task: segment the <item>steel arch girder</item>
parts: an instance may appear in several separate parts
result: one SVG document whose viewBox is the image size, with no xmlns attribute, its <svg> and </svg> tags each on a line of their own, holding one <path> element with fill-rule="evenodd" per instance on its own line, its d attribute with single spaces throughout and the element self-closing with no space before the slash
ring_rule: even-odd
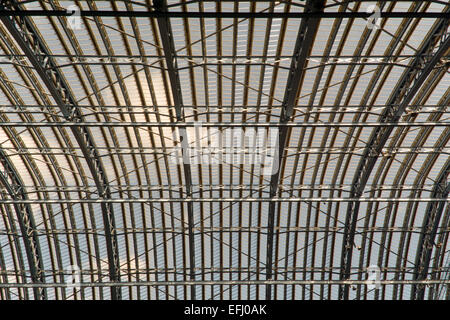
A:
<svg viewBox="0 0 450 320">
<path fill-rule="evenodd" d="M 380 123 L 397 123 L 410 102 L 413 98 L 441 58 L 447 53 L 450 48 L 450 33 L 448 33 L 449 20 L 441 20 L 434 28 L 426 43 L 418 50 L 417 57 L 411 64 L 402 76 L 401 80 L 397 84 L 386 105 L 386 110 L 381 117 Z M 390 134 L 394 130 L 394 126 L 388 126 L 375 128 L 370 137 L 368 144 L 361 158 L 352 182 L 352 188 L 349 197 L 354 198 L 360 198 L 382 149 L 389 138 Z M 350 271 L 353 248 L 355 229 L 358 217 L 359 205 L 359 201 L 349 202 L 347 209 L 342 249 L 340 279 L 342 280 L 350 278 Z M 348 299 L 349 291 L 349 285 L 342 285 L 339 289 L 339 299 Z M 435 54 L 431 55 L 435 47 L 438 42 L 438 49 Z M 447 10 L 450 11 L 450 6 Z"/>
<path fill-rule="evenodd" d="M 1 16 L 0 19 L 11 35 L 25 54 L 48 89 L 62 113 L 65 119 L 69 121 L 82 121 L 82 115 L 68 85 L 65 80 L 64 76 L 61 74 L 43 41 L 39 36 L 32 23 L 24 16 L 17 16 L 13 18 L 6 16 Z M 79 128 L 73 127 L 71 130 L 82 152 L 93 178 L 100 196 L 111 200 L 111 194 L 108 185 L 108 179 L 101 158 L 100 158 L 93 139 L 90 132 L 87 128 Z M 110 280 L 114 281 L 120 281 L 120 266 L 114 217 L 112 204 L 101 204 L 106 240 Z M 0 8 L 4 10 L 8 9 L 12 11 L 19 5 L 17 2 L 8 0 L 0 2 Z M 111 287 L 111 298 L 114 300 L 121 299 L 121 291 L 120 287 Z"/>
<path fill-rule="evenodd" d="M 32 211 L 29 203 L 15 203 L 13 205 L 16 212 L 17 218 L 22 234 L 27 258 L 33 283 L 45 283 L 45 276 L 42 270 L 44 270 L 40 245 Z M 16 169 L 2 149 L 0 149 L 0 162 L 5 171 L 0 171 L 0 182 L 6 189 L 11 198 L 15 200 L 28 200 L 24 187 L 24 185 Z M 37 287 L 33 289 L 36 300 L 47 299 L 46 289 Z"/>
<path fill-rule="evenodd" d="M 307 18 L 302 20 L 297 37 L 288 77 L 281 111 L 280 124 L 285 124 L 290 121 L 298 94 L 300 85 L 305 73 L 305 67 L 308 56 L 312 48 L 315 36 L 319 26 L 320 18 Z M 280 181 L 281 165 L 282 158 L 286 147 L 288 130 L 288 126 L 283 126 L 280 130 L 275 160 L 278 165 L 275 172 L 272 174 L 270 184 L 270 198 L 275 198 Z M 275 218 L 276 202 L 269 202 L 267 244 L 266 280 L 271 280 L 273 275 L 274 228 L 275 226 Z M 308 0 L 305 8 L 305 12 L 315 12 L 313 13 L 323 12 L 325 1 L 321 0 Z M 270 300 L 272 295 L 272 284 L 266 284 L 266 300 Z"/>
<path fill-rule="evenodd" d="M 157 19 L 160 37 L 162 42 L 169 79 L 176 114 L 177 122 L 181 123 L 185 122 L 181 87 L 177 64 L 175 47 L 171 25 L 169 19 L 165 17 L 158 17 Z M 185 126 L 181 126 L 179 129 L 183 160 L 183 168 L 185 179 L 185 183 L 186 193 L 188 197 L 192 197 L 192 171 L 188 152 L 189 144 L 187 132 Z M 187 203 L 188 215 L 189 260 L 190 268 L 190 279 L 195 282 L 195 249 L 194 226 L 194 216 L 193 201 Z M 167 5 L 165 0 L 153 0 L 155 11 L 162 12 L 168 12 Z M 191 285 L 191 299 L 196 299 L 196 294 L 195 285 Z"/>
<path fill-rule="evenodd" d="M 429 266 L 433 249 L 434 241 L 440 221 L 441 216 L 450 193 L 450 182 L 448 179 L 450 175 L 450 159 L 448 159 L 437 180 L 432 192 L 431 197 L 437 199 L 441 199 L 441 201 L 429 203 L 427 206 L 424 217 L 424 221 L 421 234 L 418 245 L 414 271 L 414 280 L 426 279 L 427 278 Z M 414 285 L 411 292 L 411 299 L 416 300 L 423 300 L 425 293 L 425 285 Z"/>
</svg>

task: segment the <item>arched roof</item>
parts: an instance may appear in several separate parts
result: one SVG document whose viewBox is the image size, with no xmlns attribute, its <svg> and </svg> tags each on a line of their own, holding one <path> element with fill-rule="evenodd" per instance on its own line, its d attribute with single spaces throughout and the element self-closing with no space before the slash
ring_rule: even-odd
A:
<svg viewBox="0 0 450 320">
<path fill-rule="evenodd" d="M 14 11 L 0 16 L 0 299 L 448 299 L 450 256 L 450 204 L 450 146 L 449 3 L 445 1 L 165 1 L 1 1 L 0 9 Z M 226 139 L 245 134 L 245 155 L 230 156 Z M 66 286 L 72 272 L 83 281 L 79 287 Z M 365 282 L 371 269 L 381 282 L 379 287 Z M 204 157 L 194 157 L 199 149 Z M 70 17 L 65 10 L 74 10 Z"/>
</svg>

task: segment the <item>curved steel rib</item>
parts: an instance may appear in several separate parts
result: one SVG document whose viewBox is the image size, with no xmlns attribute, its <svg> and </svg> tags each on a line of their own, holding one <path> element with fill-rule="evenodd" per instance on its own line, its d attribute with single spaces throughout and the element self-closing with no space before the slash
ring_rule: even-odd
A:
<svg viewBox="0 0 450 320">
<path fill-rule="evenodd" d="M 449 51 L 450 45 L 450 34 L 448 30 L 449 21 L 443 19 L 434 26 L 426 41 L 417 52 L 417 57 L 410 65 L 403 75 L 386 104 L 386 108 L 380 119 L 381 123 L 397 123 L 408 105 L 441 58 Z M 377 160 L 392 131 L 394 130 L 394 126 L 375 128 L 366 147 L 359 163 L 354 177 L 352 183 L 352 187 L 349 198 L 360 198 Z M 358 218 L 359 205 L 359 201 L 349 202 L 347 209 L 342 249 L 340 279 L 343 280 L 349 279 L 353 249 L 354 238 L 355 230 Z M 339 291 L 339 299 L 348 299 L 349 293 L 349 285 L 341 285 Z M 438 43 L 438 49 L 434 55 L 431 55 L 436 46 Z"/>
<path fill-rule="evenodd" d="M 306 61 L 311 50 L 315 36 L 319 26 L 320 18 L 307 18 L 302 20 L 299 30 L 294 51 L 282 106 L 280 123 L 285 124 L 290 121 L 299 91 L 299 87 L 305 72 Z M 271 177 L 270 188 L 270 198 L 274 198 L 277 193 L 280 180 L 281 162 L 286 146 L 288 130 L 288 126 L 282 126 L 279 133 L 277 153 L 275 155 L 278 166 Z M 267 261 L 266 266 L 267 270 L 266 279 L 271 281 L 273 274 L 274 228 L 276 203 L 272 200 L 269 204 L 267 246 Z M 322 12 L 324 7 L 325 1 L 321 0 L 310 0 L 306 2 L 305 12 Z M 272 285 L 268 284 L 266 287 L 266 300 L 271 299 L 272 291 Z"/>
<path fill-rule="evenodd" d="M 45 276 L 43 272 L 43 267 L 41 251 L 37 232 L 30 204 L 26 203 L 14 203 L 14 208 L 16 212 L 17 218 L 21 231 L 31 275 L 32 282 L 38 284 L 45 283 Z M 0 162 L 3 168 L 0 172 L 0 182 L 6 189 L 8 193 L 13 200 L 28 200 L 24 187 L 24 185 L 17 171 L 7 156 L 1 148 L 0 150 Z M 47 299 L 46 288 L 33 288 L 34 294 L 36 300 Z"/>
<path fill-rule="evenodd" d="M 169 19 L 164 17 L 158 17 L 157 20 L 168 72 L 175 110 L 177 122 L 184 123 L 184 113 L 181 87 L 176 58 L 176 54 L 171 25 Z M 192 197 L 192 171 L 189 157 L 187 151 L 189 147 L 188 134 L 184 125 L 179 128 L 181 146 L 182 146 L 184 177 L 185 175 L 185 186 L 187 197 Z M 187 202 L 188 214 L 188 228 L 189 248 L 190 280 L 195 281 L 195 247 L 193 201 Z M 156 10 L 162 12 L 167 12 L 167 5 L 165 0 L 154 0 L 154 5 Z M 195 299 L 196 295 L 195 285 L 191 285 L 191 299 Z"/>
<path fill-rule="evenodd" d="M 424 221 L 418 246 L 414 274 L 414 280 L 423 280 L 427 279 L 428 271 L 433 249 L 434 242 L 441 218 L 442 213 L 447 202 L 450 191 L 450 183 L 449 179 L 450 173 L 450 160 L 449 158 L 437 179 L 430 198 L 441 199 L 439 202 L 430 202 L 427 207 L 424 217 Z M 425 285 L 414 285 L 411 294 L 411 299 L 416 300 L 423 300 L 425 295 Z"/>
<path fill-rule="evenodd" d="M 6 16 L 1 16 L 0 19 L 27 57 L 55 100 L 63 115 L 66 120 L 81 122 L 83 118 L 76 101 L 64 77 L 57 67 L 56 63 L 52 57 L 43 40 L 28 17 L 24 16 L 16 16 L 13 18 Z M 109 188 L 107 175 L 95 145 L 94 140 L 88 128 L 84 127 L 71 127 L 72 132 L 84 156 L 97 188 L 99 196 L 106 199 L 112 199 Z M 113 209 L 112 203 L 102 203 L 101 206 L 105 231 L 109 269 L 110 280 L 114 282 L 120 282 L 120 267 Z M 1 1 L 0 5 L 0 9 L 12 11 L 18 9 L 19 3 L 15 1 Z M 111 299 L 116 300 L 121 299 L 121 292 L 120 287 L 111 287 Z"/>
</svg>

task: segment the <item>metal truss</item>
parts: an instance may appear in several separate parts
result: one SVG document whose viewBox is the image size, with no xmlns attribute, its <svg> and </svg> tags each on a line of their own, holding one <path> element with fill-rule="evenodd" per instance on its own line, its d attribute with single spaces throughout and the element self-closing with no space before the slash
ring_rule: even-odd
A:
<svg viewBox="0 0 450 320">
<path fill-rule="evenodd" d="M 43 267 L 41 251 L 38 234 L 36 231 L 36 227 L 30 203 L 16 203 L 13 205 L 16 212 L 17 221 L 20 227 L 22 237 L 30 270 L 31 278 L 32 282 L 38 284 L 45 283 L 45 275 L 43 271 Z M 19 174 L 2 149 L 0 149 L 0 162 L 3 168 L 0 172 L 0 181 L 2 185 L 7 191 L 10 197 L 15 201 L 27 201 L 28 198 Z M 37 287 L 33 289 L 35 300 L 46 299 L 46 289 Z"/>
<path fill-rule="evenodd" d="M 440 224 L 440 220 L 445 206 L 448 205 L 448 198 L 450 191 L 450 184 L 449 180 L 450 174 L 450 159 L 449 159 L 436 180 L 436 184 L 431 195 L 431 196 L 439 201 L 429 203 L 424 215 L 424 221 L 420 239 L 417 250 L 417 256 L 414 276 L 414 280 L 423 280 L 427 279 L 429 272 L 429 266 L 433 249 L 435 245 L 435 237 Z M 414 286 L 411 293 L 411 299 L 416 300 L 424 300 L 426 286 L 420 285 L 418 286 Z"/>
<path fill-rule="evenodd" d="M 447 54 L 450 47 L 450 33 L 448 33 L 449 20 L 440 20 L 435 26 L 420 50 L 420 53 L 427 55 L 434 51 L 436 44 L 438 49 L 432 57 L 428 58 L 417 58 L 405 72 L 400 80 L 397 84 L 389 100 L 385 111 L 381 117 L 379 122 L 386 123 L 395 123 L 399 121 L 409 104 L 443 55 Z M 350 197 L 360 197 L 365 189 L 366 184 L 379 157 L 382 149 L 389 138 L 395 127 L 380 127 L 375 129 L 370 138 L 363 156 L 358 165 L 353 181 L 353 186 Z M 341 266 L 342 264 L 341 279 L 348 279 L 350 276 L 349 269 L 352 259 L 354 243 L 354 232 L 358 217 L 359 206 L 358 202 L 351 202 L 348 204 L 345 222 L 347 227 L 342 247 Z M 349 286 L 343 286 L 340 290 L 340 297 L 343 299 L 348 299 L 349 293 Z"/>
<path fill-rule="evenodd" d="M 33 25 L 26 16 L 17 16 L 12 19 L 6 16 L 2 15 L 0 19 L 23 51 L 47 87 L 60 109 L 63 115 L 66 120 L 78 122 L 82 121 L 83 116 L 77 106 L 77 102 L 72 93 L 63 76 L 60 72 L 57 66 L 49 56 L 49 51 Z M 106 199 L 110 199 L 111 195 L 108 184 L 108 179 L 102 161 L 98 155 L 94 141 L 88 129 L 72 127 L 71 130 L 83 153 L 86 162 L 96 184 L 99 194 Z M 106 229 L 108 260 L 110 271 L 110 280 L 115 281 L 120 281 L 118 248 L 115 232 L 114 212 L 111 204 L 102 204 L 103 219 Z M 0 4 L 0 9 L 13 11 L 18 10 L 18 3 L 10 0 L 2 0 Z M 121 298 L 120 288 L 111 288 L 111 296 L 113 300 Z"/>
<path fill-rule="evenodd" d="M 437 291 L 436 289 L 435 297 L 436 295 L 436 300 L 440 298 L 448 300 L 450 296 L 450 285 L 445 285 L 447 286 L 441 286 Z M 445 263 L 445 271 L 443 275 L 440 277 L 443 279 L 450 279 L 450 259 L 448 256 L 447 259 Z"/>
<path fill-rule="evenodd" d="M 448 299 L 449 280 L 450 217 L 448 173 L 450 148 L 449 27 L 450 5 L 445 1 L 402 1 L 381 1 L 379 25 L 371 29 L 366 20 L 372 18 L 361 1 L 133 1 L 74 2 L 80 6 L 80 17 L 71 16 L 63 1 L 39 0 L 35 1 L 1 1 L 0 32 L 0 299 L 274 299 L 319 300 L 334 299 Z M 266 162 L 253 152 L 247 133 L 278 131 L 274 169 L 267 175 Z M 211 148 L 228 131 L 244 134 L 244 146 Z M 67 288 L 68 264 L 80 266 L 81 284 L 76 288 Z M 366 268 L 376 263 L 379 268 L 381 288 L 371 291 Z M 76 28 L 69 22 L 79 17 Z"/>
</svg>

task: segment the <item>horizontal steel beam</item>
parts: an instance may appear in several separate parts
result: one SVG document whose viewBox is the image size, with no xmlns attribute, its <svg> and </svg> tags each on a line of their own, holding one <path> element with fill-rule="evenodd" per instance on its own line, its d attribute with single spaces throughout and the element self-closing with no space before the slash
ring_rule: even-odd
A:
<svg viewBox="0 0 450 320">
<path fill-rule="evenodd" d="M 284 158 L 296 155 L 309 154 L 336 155 L 342 155 L 365 156 L 361 152 L 353 151 L 301 151 L 293 154 L 289 154 L 281 158 Z M 98 155 L 101 157 L 109 157 L 113 155 L 170 155 L 166 152 L 157 152 L 153 151 L 143 152 L 125 152 L 117 151 Z M 389 156 L 396 154 L 412 154 L 410 153 L 419 154 L 450 154 L 450 152 L 446 151 L 436 150 L 412 150 L 406 150 L 389 152 Z M 75 153 L 67 152 L 46 152 L 48 151 L 34 152 L 18 151 L 14 154 L 24 154 L 32 156 L 41 155 L 64 155 L 68 156 L 81 157 Z M 235 152 L 236 155 L 241 154 L 241 155 L 246 154 L 253 155 L 254 153 Z M 217 151 L 212 155 L 219 156 L 221 153 L 221 151 Z M 200 164 L 203 162 L 199 161 L 197 162 L 199 163 L 193 162 L 193 164 Z M 199 150 L 199 154 L 207 155 L 200 151 Z M 222 152 L 223 156 L 226 152 Z M 223 162 L 226 163 L 231 164 L 233 163 Z M 205 164 L 209 164 L 206 161 Z M 168 150 L 172 148 L 167 148 Z"/>
<path fill-rule="evenodd" d="M 262 235 L 268 234 L 267 228 L 260 227 L 246 228 L 235 228 L 193 228 L 192 234 L 198 235 L 213 234 L 218 234 L 223 233 L 228 234 L 235 233 L 239 234 L 244 233 L 248 235 L 250 233 Z M 275 229 L 279 234 L 296 233 L 325 233 L 344 234 L 343 227 L 337 228 L 327 228 L 313 227 L 309 228 L 303 227 L 292 227 L 290 228 L 279 228 Z M 142 234 L 159 234 L 183 235 L 187 236 L 190 234 L 185 230 L 176 230 L 168 228 L 163 229 L 159 228 L 150 228 L 148 229 L 124 231 L 119 228 L 117 233 L 121 235 Z M 104 237 L 106 235 L 100 230 L 95 231 L 83 230 L 44 230 L 40 229 L 35 231 L 36 233 L 47 236 L 60 235 L 93 235 L 100 237 Z M 357 228 L 357 233 L 387 233 L 391 234 L 396 233 L 420 234 L 420 227 L 410 228 L 397 228 Z M 11 236 L 9 235 L 20 236 L 22 235 L 17 232 L 13 232 L 0 230 L 0 235 Z M 438 233 L 446 233 L 450 232 L 450 228 L 443 228 L 438 231 Z M 185 268 L 182 270 L 191 269 L 189 268 Z M 435 270 L 433 270 L 433 274 L 435 274 Z"/>
<path fill-rule="evenodd" d="M 327 113 L 334 114 L 362 114 L 381 115 L 378 111 L 383 111 L 383 108 L 374 108 L 369 110 L 365 110 L 361 108 L 345 108 L 345 110 L 335 110 L 332 108 L 326 108 L 318 107 L 313 109 L 304 111 L 299 108 L 294 108 L 302 113 L 293 118 L 299 118 L 307 114 Z M 251 116 L 258 115 L 268 115 L 268 111 L 264 110 L 252 111 L 245 107 L 243 111 L 234 111 L 220 110 L 216 111 L 206 110 L 197 110 L 201 107 L 198 107 L 195 115 L 185 116 L 185 119 L 192 118 L 204 115 L 223 115 L 232 114 L 236 116 L 243 115 Z M 157 114 L 161 117 L 165 117 L 169 120 L 174 118 L 173 116 L 160 114 L 156 112 L 146 111 L 130 111 L 126 110 L 114 111 L 109 111 L 87 110 L 84 116 L 101 115 L 106 115 L 110 116 L 119 115 L 152 115 Z M 20 114 L 34 115 L 35 114 L 39 115 L 50 114 L 45 111 L 27 110 L 24 107 L 23 110 L 19 110 L 15 107 L 9 107 L 9 110 L 2 110 L 3 114 L 11 114 L 15 115 Z M 418 114 L 435 113 L 448 114 L 450 111 L 440 110 L 437 108 L 423 108 L 418 112 L 411 111 L 411 114 Z M 274 114 L 273 117 L 280 117 Z M 134 107 L 138 109 L 143 107 Z M 162 108 L 162 106 L 158 106 L 158 108 Z M 2 106 L 0 106 L 1 111 Z"/>
<path fill-rule="evenodd" d="M 96 287 L 108 287 L 121 286 L 125 287 L 144 286 L 182 286 L 197 285 L 201 286 L 210 285 L 216 286 L 225 285 L 374 285 L 375 281 L 365 280 L 223 280 L 219 281 L 147 281 L 125 282 L 82 282 L 75 285 L 81 288 Z M 424 285 L 441 284 L 450 284 L 450 280 L 382 280 L 375 282 L 380 285 L 415 285 L 420 284 Z M 67 287 L 67 283 L 47 283 L 43 284 L 25 283 L 0 283 L 0 288 L 26 288 L 43 287 L 48 288 Z"/>
<path fill-rule="evenodd" d="M 302 108 L 309 109 L 314 108 L 326 110 L 327 109 L 334 110 L 338 107 L 345 108 L 345 110 L 357 110 L 370 109 L 371 111 L 383 108 L 390 107 L 386 104 L 366 105 L 357 105 L 357 104 L 337 106 L 327 105 L 304 105 L 300 104 L 293 107 L 297 109 Z M 272 109 L 277 108 L 281 108 L 284 106 L 275 104 L 266 106 L 260 106 L 248 104 L 249 105 L 205 105 L 200 104 L 196 105 L 183 105 L 183 109 L 190 108 L 199 108 L 212 109 L 210 108 L 223 109 L 232 108 L 237 109 L 241 108 L 246 109 L 255 109 L 268 108 Z M 420 109 L 420 112 L 428 110 L 441 110 L 443 106 L 434 104 L 416 105 L 409 104 L 409 108 L 415 108 Z M 21 105 L 20 108 L 41 108 L 45 107 L 52 108 L 58 108 L 58 105 L 46 104 L 28 104 L 26 105 Z M 90 109 L 89 111 L 95 112 L 93 111 L 103 112 L 97 106 L 89 105 L 79 105 L 76 107 L 81 108 Z M 18 106 L 11 104 L 0 104 L 0 108 L 8 108 L 15 109 L 18 113 Z M 102 105 L 101 109 L 115 109 L 117 110 L 121 107 L 117 105 Z M 150 106 L 145 106 L 141 105 L 129 105 L 129 109 L 143 108 L 147 108 Z M 170 108 L 174 106 L 160 104 L 157 108 Z M 155 113 L 154 111 L 146 110 L 145 113 L 151 114 Z M 123 109 L 119 112 L 126 113 L 131 112 Z M 235 113 L 239 111 L 234 110 Z M 165 115 L 161 114 L 159 115 L 163 116 Z"/>
<path fill-rule="evenodd" d="M 360 18 L 367 19 L 371 17 L 374 13 L 362 12 L 179 12 L 143 11 L 133 11 L 79 10 L 79 16 L 84 17 L 96 17 L 149 18 L 239 18 L 270 19 L 279 18 L 290 19 L 313 18 L 337 18 L 341 19 L 346 18 L 351 19 Z M 440 19 L 450 19 L 450 14 L 442 12 L 380 12 L 380 18 Z M 52 17 L 63 16 L 68 17 L 73 15 L 73 12 L 66 10 L 17 10 L 13 11 L 0 11 L 0 16 L 31 16 Z"/>
<path fill-rule="evenodd" d="M 323 183 L 313 184 L 280 184 L 280 188 L 289 190 L 294 189 L 303 188 L 308 190 L 313 189 L 334 189 L 348 188 L 352 186 L 351 184 L 327 184 Z M 159 191 L 165 188 L 179 188 L 180 186 L 176 184 L 156 184 L 140 186 L 121 184 L 111 184 L 111 189 L 118 188 L 124 189 L 132 191 L 136 191 L 140 190 L 144 191 L 155 190 Z M 25 185 L 24 188 L 29 189 L 34 189 L 44 191 L 50 190 L 61 191 L 86 191 L 90 188 L 95 190 L 96 186 L 91 184 L 92 185 L 86 185 L 80 186 L 76 185 L 54 186 L 47 186 Z M 404 188 L 408 188 L 409 191 L 412 188 L 424 190 L 422 189 L 426 187 L 434 187 L 434 184 L 430 183 L 425 184 L 418 187 L 414 184 L 406 183 L 398 185 L 396 184 L 384 184 L 381 183 L 373 185 L 375 189 L 382 188 L 389 188 L 388 190 L 394 188 L 398 190 Z M 214 185 L 197 183 L 192 186 L 195 187 L 209 190 L 212 189 L 247 188 L 250 186 L 243 184 L 212 184 Z"/>
<path fill-rule="evenodd" d="M 299 148 L 291 147 L 286 147 L 285 150 L 292 153 L 317 152 L 349 151 L 357 151 L 363 147 L 354 146 L 350 147 L 342 146 L 335 146 L 331 147 L 303 147 Z M 450 152 L 450 147 L 429 147 L 425 146 L 415 147 L 390 147 L 388 146 L 381 149 L 385 152 L 391 152 L 395 153 L 402 152 Z M 63 146 L 59 147 L 13 147 L 1 148 L 4 150 L 13 151 L 20 153 L 32 151 L 39 152 L 51 152 L 52 150 L 62 152 L 68 152 L 74 150 L 80 150 L 80 148 L 75 146 L 70 148 L 68 147 Z M 142 148 L 134 147 L 97 147 L 99 151 L 103 150 L 105 151 L 117 153 L 124 153 L 139 154 L 143 153 Z M 173 150 L 178 147 L 168 146 L 166 147 L 160 147 L 144 148 L 153 151 Z M 241 148 L 235 147 L 237 153 L 239 149 L 243 153 L 255 154 L 247 150 L 247 148 Z M 216 148 L 222 151 L 228 150 L 225 146 L 224 148 Z M 200 146 L 199 150 L 203 148 Z"/>
<path fill-rule="evenodd" d="M 260 232 L 266 230 L 268 227 L 206 227 L 193 227 L 192 230 L 202 233 L 221 232 Z M 124 233 L 124 234 L 131 233 L 181 233 L 186 234 L 186 228 L 182 227 L 176 227 L 172 228 L 116 228 L 117 234 Z M 97 228 L 95 229 L 33 229 L 36 233 L 48 235 L 49 234 L 95 234 L 102 235 L 105 230 L 104 228 Z M 296 227 L 293 226 L 289 227 L 274 227 L 274 230 L 285 232 L 338 232 L 343 230 L 343 227 Z M 420 232 L 423 228 L 419 226 L 413 227 L 357 227 L 358 232 Z M 16 234 L 20 236 L 17 232 L 14 232 L 7 229 L 0 229 L 0 234 L 5 235 Z M 446 227 L 437 228 L 437 232 L 446 232 L 450 231 L 450 226 Z"/>
<path fill-rule="evenodd" d="M 43 200 L 39 199 L 27 200 L 2 200 L 0 204 L 15 204 L 19 203 L 42 204 L 48 204 L 69 203 L 73 204 L 92 203 L 165 203 L 178 202 L 176 203 L 205 202 L 392 202 L 442 202 L 442 199 L 430 198 L 382 198 L 378 197 L 368 198 L 327 198 L 315 197 L 287 198 L 235 198 L 231 197 L 229 198 L 141 198 L 107 199 L 53 199 Z"/>
<path fill-rule="evenodd" d="M 176 122 L 172 123 L 168 122 L 150 123 L 152 122 L 68 122 L 3 122 L 1 127 L 103 127 L 182 127 L 194 127 L 198 126 L 205 127 L 262 127 L 266 128 L 275 127 L 297 127 L 301 128 L 316 127 L 390 127 L 446 127 L 450 126 L 450 122 L 401 122 L 395 123 L 365 122 L 353 123 L 349 122 L 335 123 L 321 122 L 323 123 L 307 123 L 303 122 L 299 123 L 284 123 L 286 124 L 266 122 L 268 123 L 217 123 L 207 122 L 209 123 L 191 122 L 182 123 Z"/>
<path fill-rule="evenodd" d="M 161 59 L 165 58 L 160 55 L 144 54 L 143 55 L 133 54 L 128 55 L 124 54 L 114 54 L 110 55 L 102 54 L 82 54 L 78 55 L 76 54 L 60 53 L 58 54 L 49 54 L 49 57 L 56 58 L 67 58 L 82 59 L 86 58 L 115 59 L 119 58 L 127 59 L 156 58 Z M 177 59 L 201 59 L 224 58 L 250 59 L 248 58 L 281 59 L 292 58 L 292 55 L 251 55 L 251 56 L 235 54 L 236 55 L 214 55 L 210 54 L 202 55 L 195 55 L 177 54 Z M 420 55 L 420 53 L 416 54 L 409 54 L 387 55 L 380 54 L 366 55 L 359 55 L 357 58 L 353 55 L 321 55 L 313 54 L 307 59 L 314 58 L 326 58 L 330 59 L 343 58 L 359 59 L 374 58 L 395 58 L 395 59 L 416 57 Z M 0 53 L 0 62 L 2 58 L 21 57 L 25 59 L 26 55 L 18 53 L 12 53 L 8 54 Z"/>
<path fill-rule="evenodd" d="M 240 267 L 198 267 L 194 268 L 194 271 L 200 271 L 204 270 L 208 272 L 240 272 L 257 271 L 264 272 L 265 267 L 261 266 L 260 267 L 254 266 L 250 267 L 246 266 Z M 150 267 L 148 268 L 125 268 L 121 270 L 126 274 L 142 274 L 168 272 L 171 273 L 184 271 L 187 268 L 179 267 L 157 268 Z M 323 267 L 308 267 L 298 266 L 296 267 L 276 267 L 273 269 L 281 273 L 285 272 L 308 271 L 324 272 L 338 270 L 339 266 Z M 391 267 L 381 267 L 379 271 L 393 273 L 410 273 L 412 268 L 410 267 L 399 268 Z M 84 275 L 96 275 L 100 273 L 108 272 L 108 270 L 104 268 L 98 268 L 96 269 L 80 269 L 79 272 Z M 44 270 L 47 275 L 58 274 L 71 274 L 72 270 L 56 269 L 46 269 Z M 18 271 L 14 269 L 6 269 L 1 272 L 8 275 L 15 275 Z M 353 267 L 354 273 L 365 273 L 367 269 L 363 268 Z M 445 266 L 435 270 L 438 272 L 446 272 Z M 25 273 L 29 272 L 28 268 L 24 270 Z"/>
</svg>

